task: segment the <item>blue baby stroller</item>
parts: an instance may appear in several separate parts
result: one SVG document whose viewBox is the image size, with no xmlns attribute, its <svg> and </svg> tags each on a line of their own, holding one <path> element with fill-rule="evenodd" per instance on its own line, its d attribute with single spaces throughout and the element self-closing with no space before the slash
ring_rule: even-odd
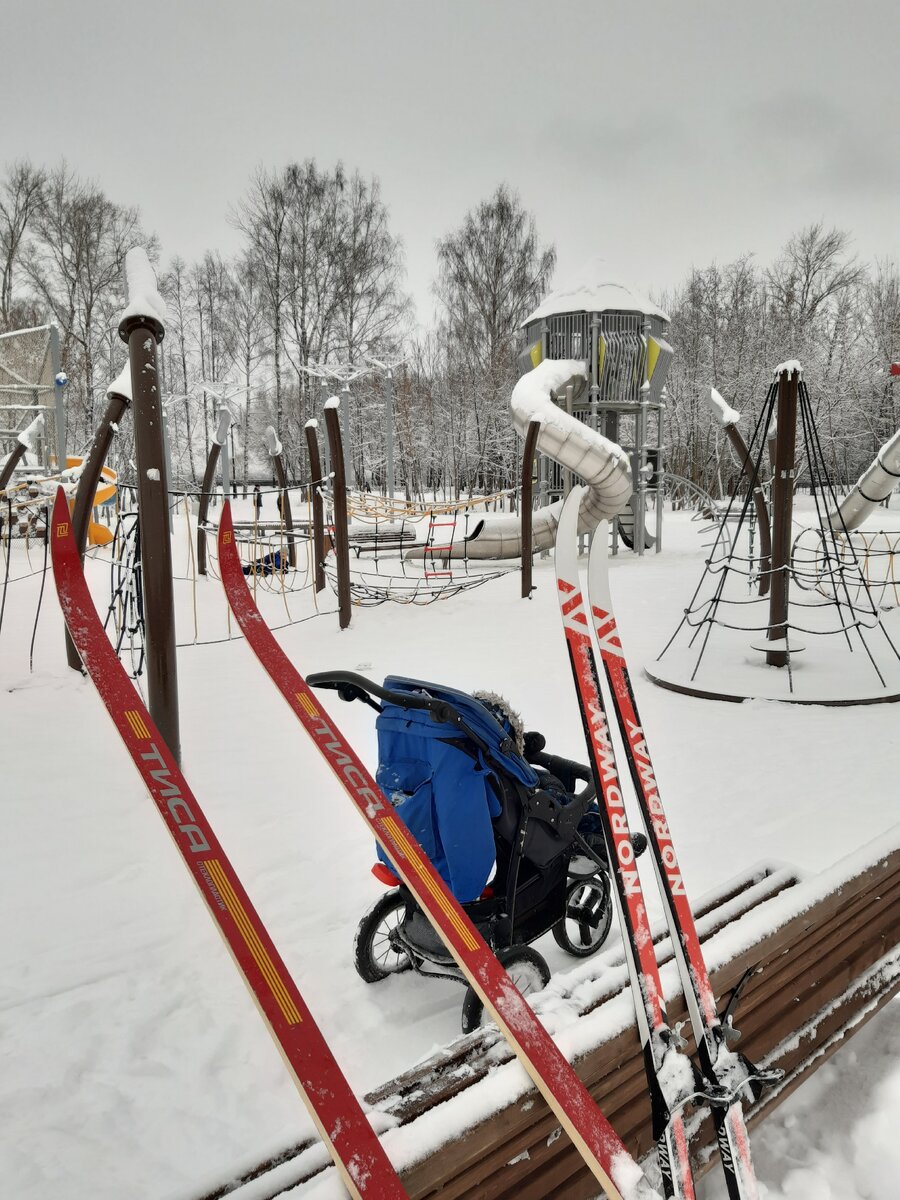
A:
<svg viewBox="0 0 900 1200">
<path fill-rule="evenodd" d="M 545 739 L 538 733 L 522 734 L 500 698 L 480 699 L 448 687 L 390 675 L 382 687 L 355 673 L 336 671 L 309 675 L 310 686 L 336 689 L 345 701 L 361 700 L 376 709 L 379 762 L 376 781 L 524 995 L 543 988 L 551 976 L 545 960 L 530 944 L 549 931 L 562 948 L 580 958 L 594 953 L 608 937 L 613 912 L 606 850 L 597 813 L 590 768 L 544 752 Z M 398 880 L 381 848 L 373 874 L 391 888 L 362 918 L 355 940 L 355 966 L 361 977 L 370 984 L 409 968 L 423 975 L 466 981 L 406 887 Z M 483 1023 L 483 1008 L 479 996 L 468 985 L 461 1018 L 464 1033 Z"/>
</svg>

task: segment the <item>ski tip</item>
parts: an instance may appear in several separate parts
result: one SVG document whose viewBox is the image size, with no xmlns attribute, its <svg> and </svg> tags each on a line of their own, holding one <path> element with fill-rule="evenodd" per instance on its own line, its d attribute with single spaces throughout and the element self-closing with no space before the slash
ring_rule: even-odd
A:
<svg viewBox="0 0 900 1200">
<path fill-rule="evenodd" d="M 591 537 L 589 556 L 589 561 L 604 560 L 608 557 L 608 551 L 610 527 L 609 519 L 603 519 L 597 525 Z"/>
<path fill-rule="evenodd" d="M 52 519 L 55 527 L 61 522 L 67 522 L 69 517 L 69 511 L 67 498 L 63 486 L 58 485 L 53 506 Z"/>
<path fill-rule="evenodd" d="M 573 541 L 577 535 L 578 520 L 582 498 L 587 489 L 584 485 L 574 485 L 562 505 L 557 528 L 557 543 L 565 545 Z"/>
<path fill-rule="evenodd" d="M 232 518 L 230 500 L 225 499 L 223 504 L 218 529 L 218 543 L 222 545 L 223 533 L 233 533 L 233 522 Z"/>
</svg>

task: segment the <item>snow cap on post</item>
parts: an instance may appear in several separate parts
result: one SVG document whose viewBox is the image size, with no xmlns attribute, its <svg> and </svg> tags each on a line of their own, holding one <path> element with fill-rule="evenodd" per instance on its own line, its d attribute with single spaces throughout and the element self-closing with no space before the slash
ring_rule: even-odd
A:
<svg viewBox="0 0 900 1200">
<path fill-rule="evenodd" d="M 218 423 L 214 439 L 217 445 L 221 446 L 225 444 L 229 429 L 233 421 L 233 417 L 227 407 L 222 406 L 219 411 Z"/>
<path fill-rule="evenodd" d="M 126 357 L 124 365 L 119 375 L 109 385 L 106 392 L 107 397 L 115 395 L 123 398 L 130 402 L 132 399 L 132 386 L 130 364 L 130 360 Z"/>
<path fill-rule="evenodd" d="M 17 438 L 18 444 L 22 446 L 28 451 L 34 453 L 35 451 L 35 440 L 43 432 L 45 425 L 45 419 L 44 414 L 40 414 L 33 419 L 27 427 L 18 434 Z"/>
<path fill-rule="evenodd" d="M 167 312 L 166 305 L 158 290 L 155 272 L 143 247 L 135 247 L 127 252 L 125 261 L 128 304 L 122 315 L 122 322 L 143 318 L 164 328 Z"/>
<path fill-rule="evenodd" d="M 796 359 L 791 359 L 778 364 L 774 369 L 773 375 L 777 378 L 783 373 L 792 374 L 796 372 L 798 376 L 802 376 L 803 370 L 801 363 Z"/>
<path fill-rule="evenodd" d="M 728 405 L 716 388 L 710 387 L 709 402 L 710 406 L 724 428 L 738 424 L 741 418 L 739 413 Z"/>
<path fill-rule="evenodd" d="M 304 428 L 309 429 L 318 429 L 318 420 L 315 418 L 310 418 L 305 424 Z"/>
<path fill-rule="evenodd" d="M 276 431 L 274 427 L 269 424 L 264 431 L 263 438 L 267 451 L 272 458 L 276 457 L 282 453 L 283 448 Z"/>
<path fill-rule="evenodd" d="M 328 409 L 330 408 L 339 410 L 341 401 L 339 395 L 334 395 L 325 401 L 324 408 Z"/>
</svg>

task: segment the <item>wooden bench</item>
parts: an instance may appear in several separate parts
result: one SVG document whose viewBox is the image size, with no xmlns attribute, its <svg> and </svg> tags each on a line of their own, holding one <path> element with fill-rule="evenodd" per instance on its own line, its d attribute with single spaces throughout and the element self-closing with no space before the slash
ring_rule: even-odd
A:
<svg viewBox="0 0 900 1200">
<path fill-rule="evenodd" d="M 359 557 L 361 553 L 389 550 L 402 550 L 416 545 L 414 530 L 402 526 L 395 529 L 382 529 L 351 527 L 349 531 L 349 548 Z"/>
<path fill-rule="evenodd" d="M 771 865 L 753 869 L 698 907 L 695 915 L 720 1008 L 749 969 L 756 969 L 742 995 L 734 1021 L 742 1036 L 737 1048 L 758 1064 L 785 1070 L 784 1078 L 747 1111 L 751 1129 L 788 1096 L 900 990 L 900 827 L 891 834 L 854 854 L 821 875 L 803 879 L 792 869 Z M 440 1199 L 517 1200 L 591 1200 L 598 1187 L 541 1096 L 532 1087 L 496 1030 L 486 1029 L 457 1040 L 415 1068 L 367 1095 L 366 1101 L 402 1130 L 400 1158 L 403 1182 L 412 1200 Z M 640 1157 L 651 1150 L 650 1110 L 638 1038 L 620 949 L 612 949 L 577 967 L 570 985 L 563 976 L 537 1005 L 540 1012 L 568 1006 L 566 1034 L 592 1046 L 576 1063 L 579 1074 L 630 1151 Z M 203 1198 L 217 1200 L 225 1196 L 262 1198 L 322 1177 L 323 1152 L 317 1142 L 307 1141 L 293 1146 Z M 658 931 L 656 940 L 671 1025 L 687 1020 L 667 937 Z M 693 1115 L 691 1150 L 698 1178 L 714 1162 L 714 1140 L 711 1119 Z M 485 1078 L 498 1071 L 513 1072 L 508 1090 Z M 429 1129 L 428 1113 L 442 1106 L 439 1139 Z M 510 1104 L 491 1099 L 505 1091 L 519 1096 Z M 389 1132 L 385 1149 L 396 1158 L 399 1152 Z M 471 1112 L 483 1114 L 472 1124 Z"/>
<path fill-rule="evenodd" d="M 303 520 L 294 520 L 294 527 L 291 534 L 287 531 L 279 519 L 261 520 L 257 523 L 249 522 L 234 522 L 234 529 L 240 540 L 252 540 L 254 536 L 265 537 L 271 534 L 276 535 L 283 532 L 286 537 L 302 535 L 308 536 L 311 529 L 310 522 Z"/>
</svg>

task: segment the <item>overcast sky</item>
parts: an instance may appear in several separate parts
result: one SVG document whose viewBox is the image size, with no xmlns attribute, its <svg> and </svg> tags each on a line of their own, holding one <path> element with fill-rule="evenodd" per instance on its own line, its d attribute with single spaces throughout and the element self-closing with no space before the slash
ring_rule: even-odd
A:
<svg viewBox="0 0 900 1200">
<path fill-rule="evenodd" d="M 818 219 L 850 230 L 860 257 L 900 257 L 900 1 L 748 0 L 608 2 L 505 0 L 321 0 L 156 0 L 145 5 L 97 0 L 4 0 L 2 27 L 0 165 L 22 156 L 49 165 L 64 157 L 82 174 L 96 178 L 115 201 L 140 205 L 145 225 L 160 236 L 164 259 L 239 247 L 226 216 L 258 162 L 272 167 L 311 156 L 379 175 L 394 229 L 405 243 L 409 282 L 422 322 L 430 320 L 435 241 L 504 179 L 516 188 L 559 254 L 559 279 L 599 254 L 638 289 L 656 294 L 682 279 L 690 267 L 751 251 L 767 262 L 793 230 Z"/>
</svg>

